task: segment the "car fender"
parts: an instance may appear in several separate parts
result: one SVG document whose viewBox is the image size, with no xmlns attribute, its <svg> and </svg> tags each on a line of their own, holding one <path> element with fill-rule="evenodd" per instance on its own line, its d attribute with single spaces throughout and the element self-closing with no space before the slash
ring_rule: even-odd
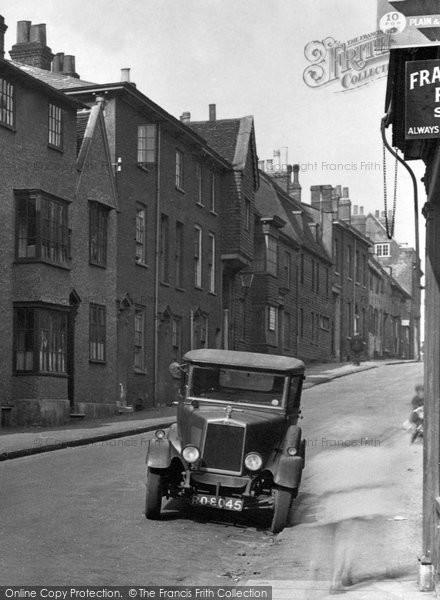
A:
<svg viewBox="0 0 440 600">
<path fill-rule="evenodd" d="M 165 438 L 161 439 L 154 439 L 150 440 L 147 452 L 146 461 L 147 467 L 153 468 L 164 469 L 168 468 L 170 466 L 173 454 L 173 447 L 169 440 Z"/>
<path fill-rule="evenodd" d="M 304 458 L 303 454 L 304 446 L 302 442 L 302 433 L 301 428 L 296 425 L 290 425 L 282 442 L 280 450 L 276 455 L 270 469 L 273 476 L 274 483 L 281 486 L 289 488 L 298 488 L 300 484 L 302 472 L 304 465 Z M 297 454 L 292 456 L 287 453 L 287 448 L 296 448 Z"/>
</svg>

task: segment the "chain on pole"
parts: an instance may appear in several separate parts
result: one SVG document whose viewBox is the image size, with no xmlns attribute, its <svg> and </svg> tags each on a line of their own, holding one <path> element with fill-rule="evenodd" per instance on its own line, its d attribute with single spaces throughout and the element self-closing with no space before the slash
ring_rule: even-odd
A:
<svg viewBox="0 0 440 600">
<path fill-rule="evenodd" d="M 398 162 L 397 155 L 395 160 L 394 181 L 393 201 L 392 208 L 391 224 L 388 215 L 388 206 L 387 183 L 386 158 L 386 148 L 384 143 L 383 145 L 383 171 L 384 193 L 384 202 L 385 222 L 385 226 L 388 239 L 392 239 L 394 235 L 395 223 L 395 218 L 397 202 L 397 193 L 398 171 Z M 394 150 L 397 154 L 397 150 L 395 147 Z"/>
</svg>

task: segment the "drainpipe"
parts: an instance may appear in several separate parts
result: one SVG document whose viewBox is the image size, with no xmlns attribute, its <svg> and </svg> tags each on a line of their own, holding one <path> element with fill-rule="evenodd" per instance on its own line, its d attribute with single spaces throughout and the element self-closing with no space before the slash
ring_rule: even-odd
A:
<svg viewBox="0 0 440 600">
<path fill-rule="evenodd" d="M 160 227 L 161 205 L 161 183 L 160 179 L 161 171 L 161 127 L 159 123 L 157 126 L 157 155 L 156 184 L 156 232 L 155 255 L 155 270 L 154 293 L 154 346 L 153 351 L 154 361 L 153 384 L 153 406 L 157 406 L 157 392 L 158 370 L 158 353 L 159 331 L 159 267 L 160 245 Z"/>
</svg>

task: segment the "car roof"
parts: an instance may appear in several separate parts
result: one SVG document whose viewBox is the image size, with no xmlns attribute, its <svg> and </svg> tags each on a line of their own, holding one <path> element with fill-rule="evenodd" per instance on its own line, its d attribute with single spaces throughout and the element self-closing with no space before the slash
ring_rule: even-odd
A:
<svg viewBox="0 0 440 600">
<path fill-rule="evenodd" d="M 254 369 L 272 370 L 286 372 L 295 372 L 300 374 L 304 373 L 305 365 L 301 360 L 292 357 L 259 353 L 213 349 L 200 349 L 187 352 L 182 359 L 188 362 L 200 364 L 214 364 L 224 366 L 229 366 Z"/>
</svg>

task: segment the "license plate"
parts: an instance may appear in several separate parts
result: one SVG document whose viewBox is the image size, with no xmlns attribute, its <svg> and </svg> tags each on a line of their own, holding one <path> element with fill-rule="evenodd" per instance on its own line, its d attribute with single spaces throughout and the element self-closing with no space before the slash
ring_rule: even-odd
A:
<svg viewBox="0 0 440 600">
<path fill-rule="evenodd" d="M 191 503 L 198 506 L 204 506 L 229 510 L 236 511 L 241 511 L 243 508 L 243 500 L 234 498 L 224 497 L 218 497 L 213 495 L 197 494 L 192 496 Z"/>
</svg>

